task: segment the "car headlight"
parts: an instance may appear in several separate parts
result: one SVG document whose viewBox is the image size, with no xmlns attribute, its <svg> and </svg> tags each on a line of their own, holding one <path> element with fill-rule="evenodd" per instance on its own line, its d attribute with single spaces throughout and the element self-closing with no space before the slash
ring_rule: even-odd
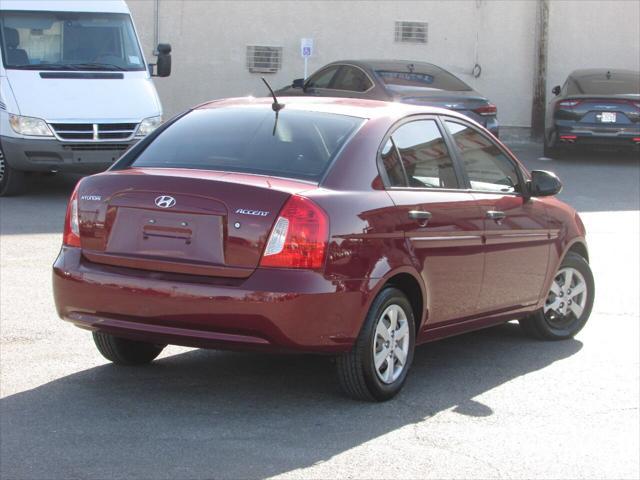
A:
<svg viewBox="0 0 640 480">
<path fill-rule="evenodd" d="M 154 117 L 150 117 L 143 120 L 140 124 L 136 133 L 136 136 L 141 137 L 148 135 L 152 132 L 162 124 L 162 116 L 156 116 Z"/>
<path fill-rule="evenodd" d="M 16 133 L 23 135 L 52 137 L 53 134 L 46 122 L 43 120 L 38 118 L 9 114 L 9 121 L 12 128 Z"/>
</svg>

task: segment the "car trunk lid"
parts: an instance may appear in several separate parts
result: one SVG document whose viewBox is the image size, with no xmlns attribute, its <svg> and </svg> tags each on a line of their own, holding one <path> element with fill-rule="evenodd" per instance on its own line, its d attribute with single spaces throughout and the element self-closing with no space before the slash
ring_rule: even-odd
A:
<svg viewBox="0 0 640 480">
<path fill-rule="evenodd" d="M 180 169 L 135 169 L 107 172 L 83 180 L 79 187 L 78 198 L 81 245 L 83 256 L 92 262 L 140 269 L 188 274 L 243 278 L 249 277 L 258 265 L 268 236 L 282 206 L 291 194 L 318 187 L 309 182 L 246 174 Z"/>
</svg>

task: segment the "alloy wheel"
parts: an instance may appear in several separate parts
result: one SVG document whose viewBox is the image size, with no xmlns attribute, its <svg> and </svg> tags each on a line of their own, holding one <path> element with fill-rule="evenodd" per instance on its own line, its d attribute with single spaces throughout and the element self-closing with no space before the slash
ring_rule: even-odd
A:
<svg viewBox="0 0 640 480">
<path fill-rule="evenodd" d="M 408 322 L 406 313 L 398 304 L 392 304 L 386 308 L 378 320 L 375 331 L 375 338 L 373 344 L 373 355 L 375 371 L 379 379 L 386 384 L 390 384 L 397 380 L 405 369 L 409 352 L 410 335 Z"/>
<path fill-rule="evenodd" d="M 559 270 L 552 284 L 543 309 L 546 320 L 553 327 L 560 328 L 564 328 L 581 317 L 587 302 L 588 295 L 587 284 L 584 277 L 577 269 L 570 267 L 566 267 Z"/>
</svg>

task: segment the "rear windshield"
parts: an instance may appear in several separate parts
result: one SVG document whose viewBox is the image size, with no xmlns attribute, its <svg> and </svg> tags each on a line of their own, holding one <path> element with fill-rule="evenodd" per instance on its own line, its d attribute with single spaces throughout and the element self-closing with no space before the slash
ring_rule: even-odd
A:
<svg viewBox="0 0 640 480">
<path fill-rule="evenodd" d="M 632 94 L 640 94 L 640 74 L 629 72 L 618 72 L 612 71 L 607 74 L 606 72 L 569 78 L 567 84 L 567 94 L 572 95 L 594 94 L 601 95 Z"/>
<path fill-rule="evenodd" d="M 270 109 L 246 107 L 234 108 L 204 109 L 191 111 L 165 130 L 133 162 L 132 167 L 186 168 L 242 172 L 319 181 L 336 154 L 364 120 L 360 118 L 333 114 L 282 109 L 279 113 L 276 126 L 276 114 Z"/>
<path fill-rule="evenodd" d="M 443 70 L 436 67 L 429 68 L 428 71 L 424 67 L 420 68 L 416 68 L 412 71 L 380 70 L 375 71 L 386 85 L 417 87 L 424 87 L 441 90 L 450 91 L 469 91 L 471 88 L 455 76 Z"/>
</svg>

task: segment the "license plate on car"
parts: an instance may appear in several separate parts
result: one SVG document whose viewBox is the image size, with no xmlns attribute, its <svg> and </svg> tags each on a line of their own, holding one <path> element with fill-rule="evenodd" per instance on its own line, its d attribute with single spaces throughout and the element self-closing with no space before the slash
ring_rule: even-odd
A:
<svg viewBox="0 0 640 480">
<path fill-rule="evenodd" d="M 604 123 L 615 123 L 616 121 L 616 113 L 614 112 L 602 112 L 601 115 L 601 122 Z"/>
</svg>

